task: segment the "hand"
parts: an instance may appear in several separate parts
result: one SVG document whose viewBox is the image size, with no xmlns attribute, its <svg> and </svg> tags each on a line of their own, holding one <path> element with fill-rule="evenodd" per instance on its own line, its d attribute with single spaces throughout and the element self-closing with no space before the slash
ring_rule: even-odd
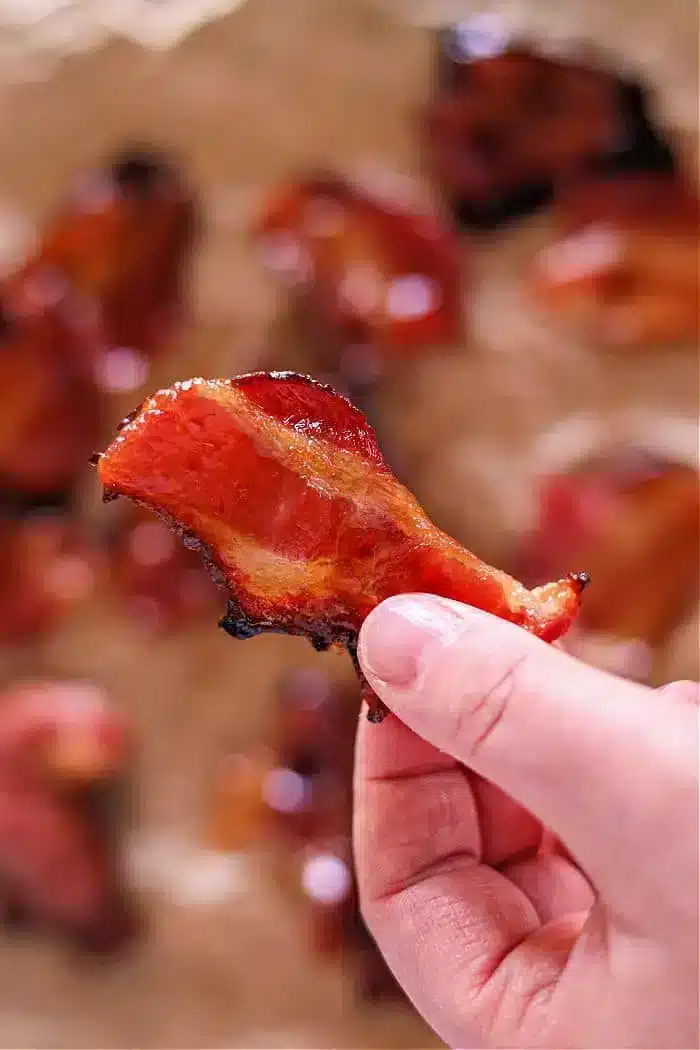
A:
<svg viewBox="0 0 700 1050">
<path fill-rule="evenodd" d="M 481 1042 L 496 1047 L 686 1048 L 698 1046 L 698 686 L 683 682 L 654 691 L 588 667 L 512 625 L 467 606 L 431 596 L 403 595 L 384 602 L 368 616 L 360 636 L 359 659 L 369 682 L 393 713 L 379 727 L 361 720 L 357 750 L 355 846 L 363 916 L 393 971 L 425 1019 L 452 1048 Z"/>
</svg>

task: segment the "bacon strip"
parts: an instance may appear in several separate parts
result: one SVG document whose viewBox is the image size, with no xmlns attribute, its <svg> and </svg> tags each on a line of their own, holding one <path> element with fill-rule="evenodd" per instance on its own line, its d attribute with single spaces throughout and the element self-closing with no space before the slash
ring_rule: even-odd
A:
<svg viewBox="0 0 700 1050">
<path fill-rule="evenodd" d="M 72 491 L 100 432 L 101 403 L 94 375 L 94 361 L 103 348 L 100 331 L 81 301 L 59 281 L 18 274 L 5 281 L 0 288 L 0 389 L 4 392 L 0 424 L 0 494 L 5 499 L 33 496 L 39 498 Z"/>
<path fill-rule="evenodd" d="M 458 245 L 452 230 L 436 216 L 377 192 L 357 181 L 329 172 L 320 172 L 282 187 L 271 196 L 253 228 L 253 236 L 269 268 L 281 278 L 309 287 L 313 306 L 323 324 L 338 336 L 349 356 L 359 356 L 355 346 L 373 345 L 378 365 L 422 353 L 426 347 L 451 344 L 459 337 L 462 318 L 461 264 Z"/>
<path fill-rule="evenodd" d="M 597 342 L 623 349 L 696 339 L 700 314 L 698 283 L 698 243 L 700 232 L 700 200 L 695 190 L 677 177 L 641 175 L 583 181 L 562 194 L 556 210 L 557 232 L 552 243 L 537 255 L 530 277 L 533 291 L 546 308 L 553 310 Z"/>
<path fill-rule="evenodd" d="M 294 373 L 259 373 L 228 380 L 193 379 L 154 394 L 124 424 L 113 444 L 98 460 L 106 499 L 122 495 L 151 507 L 183 533 L 188 542 L 202 550 L 211 568 L 234 596 L 222 624 L 234 637 L 247 638 L 267 630 L 308 636 L 319 650 L 339 643 L 354 653 L 358 631 L 368 613 L 390 595 L 413 591 L 428 592 L 463 601 L 511 621 L 550 642 L 564 633 L 577 613 L 586 575 L 574 575 L 531 591 L 506 574 L 489 567 L 430 522 L 412 494 L 398 482 L 384 462 L 374 434 L 361 412 L 331 389 Z M 383 714 L 376 699 L 370 701 L 370 718 L 380 721 Z"/>
<path fill-rule="evenodd" d="M 59 682 L 16 686 L 0 699 L 0 914 L 13 923 L 53 929 L 76 940 L 81 947 L 106 952 L 121 946 L 135 931 L 135 916 L 125 893 L 115 855 L 112 828 L 97 808 L 116 784 L 131 756 L 130 728 L 104 702 L 100 691 L 92 687 Z"/>
<path fill-rule="evenodd" d="M 179 168 L 168 156 L 156 150 L 129 147 L 97 169 L 85 172 L 70 194 L 47 223 L 38 250 L 22 270 L 24 278 L 48 273 L 62 276 L 77 293 L 96 303 L 109 346 L 135 348 L 152 359 L 167 345 L 170 330 L 181 311 L 187 267 L 198 226 L 197 208 L 192 192 Z"/>
</svg>

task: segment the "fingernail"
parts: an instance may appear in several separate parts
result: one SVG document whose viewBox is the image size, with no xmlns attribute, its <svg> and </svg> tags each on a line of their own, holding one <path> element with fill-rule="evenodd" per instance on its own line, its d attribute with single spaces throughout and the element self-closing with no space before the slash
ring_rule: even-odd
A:
<svg viewBox="0 0 700 1050">
<path fill-rule="evenodd" d="M 459 623 L 459 617 L 437 599 L 427 596 L 400 595 L 389 599 L 372 612 L 363 625 L 360 635 L 358 653 L 363 670 L 368 674 L 391 686 L 407 688 L 416 680 L 421 669 L 426 650 L 437 641 L 442 641 L 454 632 Z"/>
</svg>

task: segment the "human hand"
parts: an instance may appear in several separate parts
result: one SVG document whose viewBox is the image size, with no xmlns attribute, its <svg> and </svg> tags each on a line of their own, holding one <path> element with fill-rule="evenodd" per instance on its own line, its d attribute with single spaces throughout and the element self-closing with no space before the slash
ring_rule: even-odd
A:
<svg viewBox="0 0 700 1050">
<path fill-rule="evenodd" d="M 369 682 L 393 713 L 379 727 L 360 721 L 356 773 L 355 848 L 362 910 L 367 923 L 398 980 L 428 1022 L 454 1048 L 477 1040 L 496 1047 L 686 1048 L 698 1046 L 698 685 L 680 682 L 655 691 L 586 666 L 510 624 L 458 603 L 430 596 L 402 595 L 385 601 L 364 621 L 358 657 Z"/>
</svg>

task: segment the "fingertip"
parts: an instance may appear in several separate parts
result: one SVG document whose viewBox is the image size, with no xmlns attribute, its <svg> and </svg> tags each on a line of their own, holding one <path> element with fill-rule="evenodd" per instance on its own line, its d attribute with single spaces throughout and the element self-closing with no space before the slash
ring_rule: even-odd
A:
<svg viewBox="0 0 700 1050">
<path fill-rule="evenodd" d="M 534 648 L 541 646 L 545 652 L 549 647 L 514 624 L 470 606 L 432 595 L 407 594 L 392 597 L 376 608 L 367 619 L 360 634 L 358 652 L 360 663 L 371 687 L 391 711 L 432 744 L 457 754 L 458 739 L 455 733 L 462 721 L 459 707 L 472 693 L 476 698 L 481 682 L 499 681 Z"/>
<path fill-rule="evenodd" d="M 448 644 L 464 630 L 466 621 L 479 610 L 428 594 L 400 594 L 385 600 L 370 613 L 359 632 L 358 659 L 367 678 L 383 699 L 394 690 L 408 690 L 416 685 L 421 674 L 428 649 Z"/>
<path fill-rule="evenodd" d="M 392 780 L 417 776 L 456 766 L 455 760 L 443 752 L 435 748 L 420 737 L 394 714 L 390 712 L 383 721 L 380 733 L 365 719 L 361 719 L 358 729 L 355 758 L 356 785 L 359 792 L 363 781 Z"/>
</svg>

